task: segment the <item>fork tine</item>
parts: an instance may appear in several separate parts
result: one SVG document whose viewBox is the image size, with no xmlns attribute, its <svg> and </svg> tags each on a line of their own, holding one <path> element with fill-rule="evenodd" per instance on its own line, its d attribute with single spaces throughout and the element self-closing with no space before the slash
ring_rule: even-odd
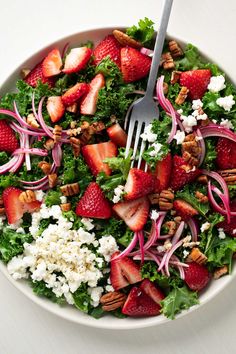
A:
<svg viewBox="0 0 236 354">
<path fill-rule="evenodd" d="M 135 124 L 134 123 L 132 120 L 130 120 L 129 125 L 128 135 L 127 140 L 125 154 L 125 158 L 129 157 L 128 156 L 132 141 L 133 133 Z"/>
<path fill-rule="evenodd" d="M 142 121 L 138 121 L 136 132 L 135 140 L 134 144 L 133 153 L 133 160 L 131 165 L 132 167 L 134 163 L 134 159 L 136 155 L 137 151 L 140 138 L 140 135 L 142 127 L 144 122 Z"/>
<path fill-rule="evenodd" d="M 141 165 L 142 157 L 144 151 L 146 146 L 146 143 L 143 139 L 142 142 L 140 150 L 138 162 L 137 167 L 139 169 Z"/>
</svg>

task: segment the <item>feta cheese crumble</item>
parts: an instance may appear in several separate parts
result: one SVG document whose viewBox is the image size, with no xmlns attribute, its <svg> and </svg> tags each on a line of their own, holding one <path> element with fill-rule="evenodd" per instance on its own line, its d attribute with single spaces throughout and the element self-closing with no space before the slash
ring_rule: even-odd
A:
<svg viewBox="0 0 236 354">
<path fill-rule="evenodd" d="M 181 115 L 181 117 L 180 117 L 182 121 L 183 126 L 186 132 L 188 133 L 192 132 L 193 129 L 192 128 L 197 125 L 197 121 L 195 117 L 192 115 L 187 116 Z"/>
<path fill-rule="evenodd" d="M 200 228 L 200 231 L 203 232 L 207 231 L 211 226 L 212 225 L 208 222 L 206 222 L 202 224 Z"/>
<path fill-rule="evenodd" d="M 223 229 L 224 228 L 219 228 L 218 231 L 219 232 L 218 237 L 221 239 L 225 239 L 226 237 L 226 235 Z"/>
<path fill-rule="evenodd" d="M 159 214 L 156 210 L 152 210 L 150 217 L 151 219 L 155 221 L 159 218 Z"/>
<path fill-rule="evenodd" d="M 88 293 L 90 294 L 91 298 L 91 302 L 92 306 L 96 307 L 100 304 L 99 303 L 103 289 L 102 287 L 97 287 L 93 288 L 88 288 Z"/>
<path fill-rule="evenodd" d="M 210 92 L 217 93 L 222 90 L 226 87 L 225 83 L 225 79 L 223 75 L 219 75 L 217 76 L 213 76 L 210 78 L 210 82 L 207 87 Z"/>
<path fill-rule="evenodd" d="M 186 256 L 188 256 L 190 252 L 184 249 L 183 252 L 183 257 L 186 258 L 188 257 Z"/>
<path fill-rule="evenodd" d="M 183 143 L 185 138 L 185 133 L 183 131 L 177 130 L 176 135 L 175 133 L 174 138 L 176 141 L 177 145 L 179 145 Z"/>
<path fill-rule="evenodd" d="M 163 145 L 159 143 L 154 143 L 150 146 L 153 148 L 149 153 L 150 156 L 152 157 L 156 157 L 160 151 Z"/>
<path fill-rule="evenodd" d="M 216 100 L 216 104 L 221 107 L 223 107 L 224 110 L 229 112 L 234 104 L 235 104 L 235 102 L 233 98 L 233 95 L 228 95 L 230 96 L 221 97 Z"/>
<path fill-rule="evenodd" d="M 87 231 L 89 231 L 93 229 L 94 227 L 93 223 L 92 222 L 93 220 L 89 218 L 85 218 L 85 217 L 81 219 L 81 221 Z"/>
<path fill-rule="evenodd" d="M 157 138 L 157 134 L 153 133 L 152 130 L 152 124 L 149 124 L 149 125 L 145 127 L 144 132 L 140 135 L 141 137 L 144 141 L 149 141 L 147 142 L 153 143 L 155 142 Z"/>
<path fill-rule="evenodd" d="M 124 192 L 124 186 L 122 185 L 118 185 L 114 190 L 114 195 L 113 200 L 112 198 L 113 203 L 118 203 L 121 199 L 122 196 Z"/>
<path fill-rule="evenodd" d="M 35 194 L 36 200 L 41 202 L 41 200 L 42 202 L 45 194 L 42 190 L 38 190 L 34 192 L 36 193 Z"/>
<path fill-rule="evenodd" d="M 105 235 L 100 238 L 98 242 L 99 242 L 100 246 L 97 251 L 100 254 L 104 257 L 105 261 L 109 262 L 112 254 L 116 251 L 118 250 L 118 245 L 117 247 L 116 241 L 114 237 L 110 235 Z"/>
<path fill-rule="evenodd" d="M 224 128 L 231 129 L 233 130 L 234 128 L 232 122 L 227 119 L 221 118 L 221 120 L 220 125 L 224 127 Z"/>
<path fill-rule="evenodd" d="M 198 109 L 203 107 L 203 102 L 199 99 L 195 100 L 193 100 L 192 103 L 192 109 L 194 110 L 198 110 Z"/>
</svg>

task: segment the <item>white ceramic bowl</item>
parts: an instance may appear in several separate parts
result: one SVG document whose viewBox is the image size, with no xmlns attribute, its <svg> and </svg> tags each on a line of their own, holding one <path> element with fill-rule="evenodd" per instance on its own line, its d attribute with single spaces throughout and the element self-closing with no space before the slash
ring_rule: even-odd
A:
<svg viewBox="0 0 236 354">
<path fill-rule="evenodd" d="M 46 299 L 36 296 L 26 281 L 15 281 L 9 274 L 4 264 L 0 261 L 0 269 L 2 272 L 13 285 L 34 302 L 45 309 L 58 316 L 73 322 L 93 327 L 111 329 L 132 329 L 164 324 L 163 323 L 170 321 L 162 315 L 154 317 L 140 318 L 136 319 L 132 318 L 120 319 L 110 316 L 106 316 L 98 320 L 95 319 L 83 313 L 71 306 L 60 307 L 59 305 L 53 303 Z M 88 40 L 92 40 L 95 44 L 98 42 L 108 34 L 111 33 L 114 28 L 99 28 L 77 33 L 61 39 L 42 49 L 25 61 L 12 73 L 9 76 L 1 86 L 1 95 L 7 92 L 15 90 L 15 82 L 20 78 L 19 74 L 21 69 L 26 67 L 33 68 L 35 64 L 39 62 L 50 50 L 57 46 L 61 51 L 67 42 L 72 48 Z M 234 279 L 236 274 L 236 270 L 234 270 L 232 275 L 225 276 L 216 281 L 212 281 L 208 288 L 204 290 L 200 297 L 200 304 L 194 306 L 187 311 L 184 311 L 176 317 L 179 318 L 197 309 L 204 304 L 205 304 L 226 287 L 226 285 Z M 184 41 L 177 39 L 180 43 L 184 44 Z"/>
</svg>

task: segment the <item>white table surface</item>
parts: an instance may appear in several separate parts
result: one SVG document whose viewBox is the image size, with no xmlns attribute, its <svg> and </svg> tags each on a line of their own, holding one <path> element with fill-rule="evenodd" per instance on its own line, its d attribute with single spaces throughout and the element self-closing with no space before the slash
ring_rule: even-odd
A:
<svg viewBox="0 0 236 354">
<path fill-rule="evenodd" d="M 88 328 L 68 322 L 49 313 L 39 307 L 26 298 L 17 290 L 0 273 L 0 354 L 74 354 L 79 353 L 88 354 L 129 353 L 202 354 L 221 354 L 236 353 L 235 323 L 236 319 L 236 286 L 233 282 L 211 302 L 198 310 L 176 321 L 170 322 L 162 326 L 132 331 L 113 331 Z M 41 47 L 59 38 L 86 28 L 104 25 L 131 25 L 141 18 L 145 16 L 158 21 L 162 0 L 156 0 L 95 0 L 40 0 L 36 1 L 28 0 L 0 0 L 0 36 L 1 40 L 0 63 L 0 83 L 22 61 Z M 235 48 L 236 26 L 236 0 L 175 0 L 169 27 L 169 32 L 197 45 L 224 68 L 236 80 Z"/>
</svg>

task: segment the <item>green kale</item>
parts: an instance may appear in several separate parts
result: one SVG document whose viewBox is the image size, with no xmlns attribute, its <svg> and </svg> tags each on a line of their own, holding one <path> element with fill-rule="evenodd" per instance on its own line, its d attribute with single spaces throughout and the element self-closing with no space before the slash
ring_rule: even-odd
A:
<svg viewBox="0 0 236 354">
<path fill-rule="evenodd" d="M 48 298 L 51 301 L 60 305 L 64 305 L 66 302 L 64 296 L 57 297 L 55 293 L 51 290 L 53 289 L 48 288 L 46 284 L 43 280 L 41 281 L 34 281 L 30 280 L 30 284 L 32 288 L 34 293 L 39 296 Z"/>
<path fill-rule="evenodd" d="M 6 152 L 2 151 L 0 153 L 0 164 L 1 166 L 7 163 L 10 159 L 10 158 Z"/>
<path fill-rule="evenodd" d="M 140 42 L 144 45 L 148 47 L 151 43 L 154 35 L 154 22 L 146 17 L 144 19 L 140 19 L 138 23 L 138 26 L 135 26 L 135 25 L 131 27 L 126 30 L 127 35 L 128 35 L 136 40 Z"/>
<path fill-rule="evenodd" d="M 100 62 L 96 68 L 95 74 L 96 73 L 102 73 L 106 79 L 106 89 L 108 90 L 112 89 L 112 86 L 123 83 L 122 75 L 120 70 L 116 64 L 111 60 L 109 56 L 107 56 Z"/>
<path fill-rule="evenodd" d="M 221 239 L 216 235 L 215 235 L 208 249 L 206 254 L 207 258 L 207 265 L 210 271 L 228 264 L 229 268 L 229 273 L 231 272 L 232 266 L 233 255 L 236 251 L 236 240 L 235 238 L 227 237 L 223 239 Z"/>
<path fill-rule="evenodd" d="M 162 307 L 161 311 L 167 318 L 174 319 L 176 314 L 177 314 L 183 310 L 189 309 L 190 307 L 199 303 L 198 296 L 197 292 L 195 292 L 188 290 L 186 286 L 182 286 L 184 287 L 174 288 L 161 302 Z"/>
<path fill-rule="evenodd" d="M 214 170 L 215 166 L 215 161 L 217 156 L 216 149 L 216 140 L 213 138 L 208 138 L 203 141 L 205 141 L 206 149 L 206 154 L 204 159 L 203 168 L 204 168 L 208 170 Z"/>
<path fill-rule="evenodd" d="M 129 229 L 127 229 L 123 235 L 119 238 L 118 237 L 117 242 L 126 248 L 130 243 L 132 240 L 134 236 L 133 232 Z"/>
<path fill-rule="evenodd" d="M 60 125 L 62 128 L 63 129 L 70 129 L 70 123 L 75 120 L 75 114 L 70 112 L 65 112 L 65 113 L 62 120 L 61 119 Z"/>
<path fill-rule="evenodd" d="M 206 254 L 210 248 L 213 241 L 214 242 L 214 237 L 218 237 L 218 231 L 216 227 L 217 224 L 223 221 L 224 221 L 224 217 L 218 213 L 213 213 L 208 216 L 208 221 L 210 224 L 210 228 L 200 234 L 200 244 L 199 246 L 202 251 Z"/>
<path fill-rule="evenodd" d="M 152 146 L 147 149 L 143 154 L 143 158 L 147 163 L 151 169 L 152 170 L 154 170 L 156 166 L 157 162 L 163 160 L 164 157 L 168 154 L 169 150 L 169 148 L 167 144 L 162 144 L 161 148 L 158 153 L 155 153 L 155 148 Z M 154 154 L 153 156 L 151 155 Z"/>
<path fill-rule="evenodd" d="M 106 197 L 107 198 L 112 201 L 112 200 L 114 196 L 114 190 L 117 186 L 122 185 L 123 182 L 124 184 L 124 181 L 123 177 L 121 173 L 114 174 L 110 176 L 107 176 L 104 172 L 100 172 L 97 176 L 96 181 L 99 185 L 103 191 Z"/>
<path fill-rule="evenodd" d="M 195 191 L 197 190 L 201 192 L 206 195 L 207 194 L 206 187 L 202 185 L 200 185 L 193 183 L 193 184 L 189 185 L 191 184 L 186 185 L 182 190 L 177 192 L 176 194 L 176 198 L 179 198 L 184 200 L 193 206 L 199 213 L 200 214 L 205 217 L 208 212 L 210 208 L 209 203 L 200 203 L 198 199 L 197 199 L 195 195 Z"/>
<path fill-rule="evenodd" d="M 1 232 L 0 243 L 0 257 L 3 261 L 5 263 L 9 262 L 13 257 L 23 253 L 24 249 L 23 245 L 25 242 L 30 243 L 33 239 L 31 235 L 30 234 L 26 234 L 16 233 L 16 231 L 6 227 L 5 226 Z"/>
<path fill-rule="evenodd" d="M 229 195 L 230 193 L 230 199 L 236 198 L 236 185 L 228 185 Z"/>
<path fill-rule="evenodd" d="M 122 313 L 122 309 L 120 308 L 117 309 L 112 311 L 111 310 L 110 314 L 117 318 L 122 319 L 127 317 L 128 316 Z"/>
<path fill-rule="evenodd" d="M 20 185 L 19 178 L 16 174 L 10 173 L 8 174 L 0 175 L 0 194 L 2 194 L 3 190 L 8 187 L 11 186 L 16 186 L 16 187 Z"/>
<path fill-rule="evenodd" d="M 77 230 L 81 227 L 83 227 L 83 224 L 81 222 L 81 218 L 79 216 L 78 217 L 74 211 L 70 210 L 71 211 L 63 212 L 63 216 L 67 218 L 69 222 L 70 221 L 74 223 L 73 224 L 72 229 Z"/>
<path fill-rule="evenodd" d="M 90 305 L 91 299 L 91 298 L 89 294 L 88 293 L 87 285 L 84 283 L 82 283 L 78 289 L 73 293 L 74 305 L 80 310 L 86 313 L 88 313 L 91 308 L 91 303 Z"/>
<path fill-rule="evenodd" d="M 105 312 L 102 308 L 102 306 L 98 306 L 98 307 L 93 308 L 88 311 L 90 312 L 88 312 L 90 316 L 95 317 L 93 318 L 98 319 L 102 317 L 105 313 Z"/>
<path fill-rule="evenodd" d="M 183 104 L 179 105 L 178 106 L 175 102 L 175 100 L 179 93 L 181 89 L 181 87 L 179 83 L 175 83 L 174 85 L 169 85 L 167 96 L 167 97 L 173 105 L 176 110 L 181 109 L 183 110 L 183 115 L 188 116 L 192 111 L 192 106 L 191 101 L 186 100 Z M 166 79 L 165 82 L 167 82 Z"/>
<path fill-rule="evenodd" d="M 101 237 L 105 235 L 111 235 L 117 240 L 119 240 L 125 233 L 127 229 L 127 227 L 123 220 L 118 220 L 114 218 L 111 218 L 107 220 L 98 220 L 94 221 L 96 231 L 96 235 L 97 237 Z"/>
<path fill-rule="evenodd" d="M 113 172 L 121 172 L 122 175 L 124 180 L 126 180 L 127 179 L 131 164 L 131 161 L 132 151 L 131 149 L 127 157 L 125 159 L 125 149 L 121 148 L 119 150 L 119 153 L 117 157 L 108 158 L 104 159 L 104 162 L 107 163 L 110 168 Z"/>
<path fill-rule="evenodd" d="M 53 205 L 59 205 L 61 204 L 60 195 L 61 197 L 61 192 L 58 190 L 49 190 L 48 193 L 47 193 L 44 201 L 47 207 L 51 207 Z"/>
<path fill-rule="evenodd" d="M 166 141 L 168 137 L 168 135 L 170 131 L 171 119 L 168 115 L 164 114 L 163 119 L 158 120 L 156 119 L 153 120 L 151 124 L 152 124 L 152 132 L 157 135 L 157 137 L 156 141 L 162 144 L 166 144 Z"/>
<path fill-rule="evenodd" d="M 181 71 L 194 70 L 199 68 L 202 67 L 203 63 L 199 52 L 197 48 L 191 44 L 187 44 L 187 45 L 184 51 L 184 57 L 175 61 L 176 65 L 176 69 Z"/>
</svg>

